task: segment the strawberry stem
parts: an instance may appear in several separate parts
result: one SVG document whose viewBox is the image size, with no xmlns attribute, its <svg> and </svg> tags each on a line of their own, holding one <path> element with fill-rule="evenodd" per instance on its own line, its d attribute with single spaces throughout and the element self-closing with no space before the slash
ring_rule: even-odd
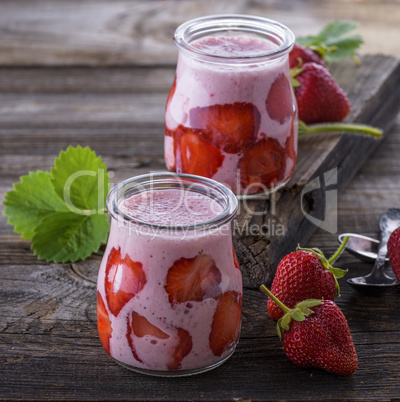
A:
<svg viewBox="0 0 400 402">
<path fill-rule="evenodd" d="M 260 288 L 260 290 L 266 294 L 282 309 L 285 313 L 288 313 L 293 310 L 290 309 L 286 306 L 270 292 L 271 291 L 267 289 L 265 285 L 261 285 Z"/>
<path fill-rule="evenodd" d="M 372 137 L 378 139 L 382 137 L 382 130 L 369 126 L 361 124 L 343 123 L 328 123 L 314 124 L 308 125 L 302 121 L 299 121 L 299 138 L 312 134 L 316 133 L 325 132 L 342 132 L 357 133 L 367 135 Z"/>
<path fill-rule="evenodd" d="M 343 251 L 349 239 L 349 236 L 345 236 L 345 237 L 343 240 L 343 241 L 340 246 L 337 250 L 331 257 L 328 261 L 329 264 L 333 264 L 339 257 Z"/>
</svg>

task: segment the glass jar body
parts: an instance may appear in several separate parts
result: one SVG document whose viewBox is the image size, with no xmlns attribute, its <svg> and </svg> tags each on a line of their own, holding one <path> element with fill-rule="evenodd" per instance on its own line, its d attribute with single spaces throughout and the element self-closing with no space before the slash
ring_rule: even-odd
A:
<svg viewBox="0 0 400 402">
<path fill-rule="evenodd" d="M 219 224 L 188 229 L 157 227 L 135 223 L 128 225 L 126 221 L 113 218 L 107 247 L 99 270 L 97 291 L 98 303 L 98 328 L 103 347 L 110 356 L 125 367 L 147 374 L 163 376 L 176 376 L 194 374 L 214 368 L 226 360 L 234 351 L 239 338 L 241 321 L 242 282 L 240 270 L 234 253 L 230 220 Z M 223 334 L 223 328 L 228 328 L 228 337 Z M 164 182 L 162 191 L 169 191 Z"/>
<path fill-rule="evenodd" d="M 196 28 L 196 20 L 188 27 L 178 28 L 175 38 L 179 51 L 175 80 L 167 101 L 165 116 L 165 159 L 167 167 L 170 171 L 195 174 L 212 178 L 226 185 L 236 194 L 247 194 L 276 190 L 288 181 L 293 171 L 297 156 L 297 107 L 293 90 L 290 81 L 288 54 L 294 40 L 283 30 L 271 38 L 271 21 L 262 19 L 260 23 L 261 28 L 256 33 L 252 32 L 251 17 L 247 27 L 239 24 L 242 17 L 231 17 L 210 18 L 207 29 L 198 28 L 195 34 L 189 33 Z M 225 20 L 234 21 L 224 30 Z M 235 56 L 229 57 L 230 47 Z"/>
</svg>

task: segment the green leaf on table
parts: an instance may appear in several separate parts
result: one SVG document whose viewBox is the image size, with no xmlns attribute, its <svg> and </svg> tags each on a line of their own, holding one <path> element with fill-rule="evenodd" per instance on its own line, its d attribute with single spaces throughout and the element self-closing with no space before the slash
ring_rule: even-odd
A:
<svg viewBox="0 0 400 402">
<path fill-rule="evenodd" d="M 98 156 L 89 147 L 83 148 L 79 146 L 75 148 L 69 147 L 66 151 L 62 151 L 59 156 L 55 161 L 55 167 L 51 169 L 52 183 L 56 192 L 64 201 L 70 210 L 74 212 L 84 214 L 104 211 L 106 198 L 108 191 L 108 186 L 109 180 L 106 166 Z"/>
<path fill-rule="evenodd" d="M 32 241 L 32 247 L 35 254 L 40 259 L 51 261 L 58 263 L 73 262 L 85 259 L 100 248 L 101 243 L 106 241 L 109 228 L 107 215 L 103 214 L 81 215 L 69 211 L 55 213 L 44 218 L 36 229 Z"/>
<path fill-rule="evenodd" d="M 99 249 L 101 243 L 106 241 L 109 229 L 108 217 L 105 211 L 105 205 L 109 181 L 106 166 L 102 161 L 91 149 L 79 147 L 70 147 L 55 160 L 55 167 L 49 172 L 31 172 L 26 176 L 22 176 L 20 182 L 15 184 L 13 189 L 6 194 L 4 205 L 4 214 L 9 217 L 8 221 L 23 238 L 32 240 L 32 249 L 39 259 L 56 262 L 72 262 L 86 258 Z"/>
<path fill-rule="evenodd" d="M 357 34 L 353 35 L 347 35 L 349 32 L 354 30 L 357 26 L 356 22 L 343 20 L 336 20 L 322 29 L 319 34 L 296 38 L 296 42 L 319 53 L 320 55 L 328 64 L 332 62 L 341 60 L 350 57 L 354 57 L 356 50 L 360 47 L 363 42 L 363 40 L 361 36 Z"/>
<path fill-rule="evenodd" d="M 55 191 L 51 183 L 51 176 L 49 172 L 38 171 L 36 172 L 31 172 L 27 175 L 20 178 L 20 182 L 14 184 L 13 189 L 6 194 L 4 204 L 4 215 L 8 217 L 8 223 L 14 226 L 14 231 L 21 234 L 21 238 L 30 240 L 33 236 L 34 230 L 43 218 L 57 211 L 66 211 L 68 210 L 65 204 Z"/>
</svg>

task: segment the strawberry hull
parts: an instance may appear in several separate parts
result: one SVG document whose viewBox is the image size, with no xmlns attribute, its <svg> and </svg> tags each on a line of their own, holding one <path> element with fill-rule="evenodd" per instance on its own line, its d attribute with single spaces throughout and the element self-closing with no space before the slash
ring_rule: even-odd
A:
<svg viewBox="0 0 400 402">
<path fill-rule="evenodd" d="M 230 221 L 208 228 L 188 230 L 158 229 L 148 225 L 129 225 L 113 218 L 108 243 L 99 271 L 98 284 L 99 316 L 102 320 L 98 328 L 108 328 L 108 332 L 102 335 L 103 347 L 116 361 L 131 369 L 149 374 L 169 376 L 193 374 L 207 370 L 222 363 L 234 352 L 239 337 L 241 321 L 240 316 L 242 288 L 241 272 L 235 265 Z M 145 221 L 151 219 L 151 223 L 175 221 L 178 226 L 194 223 L 193 212 L 197 223 L 213 220 L 222 212 L 209 197 L 196 195 L 176 208 L 181 199 L 181 190 L 164 191 L 153 191 L 149 205 L 155 205 L 155 210 L 141 209 L 137 215 L 130 213 L 142 199 L 137 196 L 130 197 L 125 204 L 126 208 L 119 206 L 119 211 Z M 224 294 L 234 294 L 236 297 L 227 298 L 230 302 L 221 306 L 220 299 Z M 173 211 L 168 212 L 168 197 L 175 206 Z M 100 302 L 114 299 L 113 305 Z M 217 341 L 224 346 L 220 348 L 213 346 Z M 230 328 L 227 335 L 220 328 Z M 160 209 L 156 208 L 160 201 Z M 108 313 L 108 321 L 104 316 Z"/>
<path fill-rule="evenodd" d="M 288 49 L 280 51 L 282 44 L 273 42 L 253 33 L 241 32 L 237 35 L 225 34 L 204 37 L 182 44 L 175 40 L 180 48 L 174 84 L 169 96 L 165 116 L 165 159 L 168 169 L 175 172 L 197 174 L 212 178 L 226 185 L 236 194 L 247 194 L 279 188 L 289 180 L 295 165 L 297 153 L 297 107 L 289 76 Z M 251 172 L 251 177 L 243 176 L 248 173 L 241 171 L 242 161 L 249 157 L 249 151 L 254 149 L 262 139 L 277 141 L 283 150 L 282 154 L 283 162 L 277 167 L 269 164 L 271 160 L 269 154 L 263 162 L 263 173 Z M 181 144 L 187 134 L 201 138 L 202 144 L 197 144 L 192 140 L 189 146 L 182 147 Z M 200 159 L 197 155 L 209 155 Z"/>
</svg>

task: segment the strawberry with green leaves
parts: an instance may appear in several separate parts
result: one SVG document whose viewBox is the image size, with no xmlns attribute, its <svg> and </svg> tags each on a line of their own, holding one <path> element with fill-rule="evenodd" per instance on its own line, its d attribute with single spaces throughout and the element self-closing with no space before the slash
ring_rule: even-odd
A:
<svg viewBox="0 0 400 402">
<path fill-rule="evenodd" d="M 365 125 L 340 122 L 348 115 L 350 108 L 350 103 L 345 93 L 335 81 L 327 67 L 332 63 L 350 57 L 359 63 L 354 52 L 359 48 L 363 41 L 359 35 L 348 33 L 356 28 L 357 24 L 351 21 L 337 20 L 327 25 L 316 35 L 297 38 L 297 42 L 289 55 L 289 62 L 291 70 L 292 84 L 294 88 L 299 111 L 299 138 L 311 134 L 325 132 L 346 132 L 363 134 L 378 138 L 382 137 L 382 131 Z"/>
<path fill-rule="evenodd" d="M 299 302 L 293 309 L 288 308 L 262 284 L 261 290 L 269 296 L 283 310 L 284 314 L 277 324 L 278 334 L 282 340 L 284 352 L 293 363 L 301 367 L 316 367 L 340 375 L 351 375 L 356 371 L 358 364 L 358 359 L 347 321 L 338 306 L 332 300 L 324 300 L 310 299 Z"/>
<path fill-rule="evenodd" d="M 349 114 L 351 106 L 349 101 L 345 93 L 339 86 L 327 68 L 312 62 L 310 62 L 291 70 L 292 81 L 298 106 L 299 119 L 307 123 L 332 122 L 341 121 Z"/>
<path fill-rule="evenodd" d="M 326 64 L 318 54 L 312 50 L 305 47 L 297 43 L 295 43 L 289 55 L 289 67 L 292 68 L 296 67 L 305 63 L 312 62 L 325 66 Z"/>
<path fill-rule="evenodd" d="M 343 277 L 348 271 L 337 268 L 334 268 L 332 265 L 340 255 L 348 240 L 347 236 L 339 248 L 333 256 L 328 260 L 319 249 L 306 249 L 298 247 L 296 251 L 289 254 L 282 259 L 277 268 L 276 273 L 271 286 L 271 292 L 286 305 L 290 308 L 294 308 L 298 302 L 308 299 L 316 299 L 335 300 L 335 295 L 339 295 L 339 287 L 337 279 Z M 268 311 L 272 319 L 279 320 L 284 313 L 271 297 L 268 301 Z"/>
</svg>

